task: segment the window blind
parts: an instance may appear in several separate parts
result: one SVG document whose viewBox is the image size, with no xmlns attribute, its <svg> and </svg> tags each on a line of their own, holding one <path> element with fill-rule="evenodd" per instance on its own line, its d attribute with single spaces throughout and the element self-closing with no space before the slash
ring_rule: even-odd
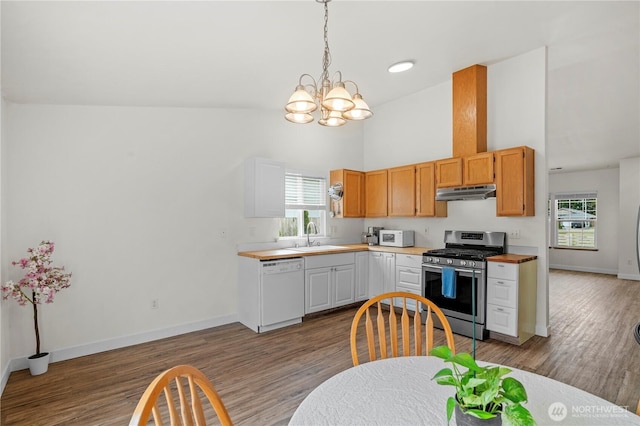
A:
<svg viewBox="0 0 640 426">
<path fill-rule="evenodd" d="M 285 173 L 285 209 L 292 209 L 315 210 L 322 210 L 326 208 L 326 182 L 325 178 L 318 177 L 306 176 L 299 174 Z"/>
<path fill-rule="evenodd" d="M 582 193 L 558 193 L 554 194 L 554 199 L 557 200 L 561 199 L 565 200 L 584 199 L 588 199 L 597 198 L 597 192 L 584 192 Z"/>
</svg>

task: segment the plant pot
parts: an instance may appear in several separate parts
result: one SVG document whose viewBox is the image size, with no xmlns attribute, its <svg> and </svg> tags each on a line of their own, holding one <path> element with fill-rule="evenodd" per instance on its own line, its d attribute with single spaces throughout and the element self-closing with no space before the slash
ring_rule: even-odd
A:
<svg viewBox="0 0 640 426">
<path fill-rule="evenodd" d="M 42 353 L 34 355 L 27 358 L 30 372 L 32 376 L 44 374 L 48 371 L 48 367 L 50 358 L 50 353 Z"/>
<path fill-rule="evenodd" d="M 457 426 L 501 426 L 502 422 L 500 414 L 493 418 L 487 419 L 481 419 L 473 416 L 469 414 L 463 413 L 459 406 L 456 403 L 454 413 L 455 411 L 455 420 Z"/>
</svg>

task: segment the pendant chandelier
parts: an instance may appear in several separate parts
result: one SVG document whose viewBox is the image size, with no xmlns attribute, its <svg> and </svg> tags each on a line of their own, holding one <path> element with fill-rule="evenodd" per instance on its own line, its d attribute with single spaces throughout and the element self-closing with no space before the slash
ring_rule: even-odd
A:
<svg viewBox="0 0 640 426">
<path fill-rule="evenodd" d="M 291 122 L 301 124 L 309 123 L 315 119 L 311 113 L 319 109 L 320 110 L 318 123 L 324 126 L 334 127 L 341 126 L 348 120 L 363 120 L 372 116 L 373 114 L 359 92 L 356 83 L 350 80 L 342 81 L 342 75 L 340 71 L 336 72 L 333 79 L 329 80 L 329 73 L 328 69 L 331 59 L 328 41 L 328 3 L 332 0 L 315 0 L 324 4 L 324 37 L 323 70 L 317 82 L 310 74 L 301 74 L 297 87 L 285 107 L 287 113 L 284 117 Z M 353 96 L 346 90 L 346 83 L 355 86 L 355 92 Z M 306 84 L 302 84 L 305 78 L 312 80 Z"/>
</svg>

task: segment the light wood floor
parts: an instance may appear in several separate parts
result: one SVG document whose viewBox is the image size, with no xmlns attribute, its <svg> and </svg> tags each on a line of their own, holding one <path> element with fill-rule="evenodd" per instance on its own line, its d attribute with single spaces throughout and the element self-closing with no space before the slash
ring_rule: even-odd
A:
<svg viewBox="0 0 640 426">
<path fill-rule="evenodd" d="M 265 425 L 286 424 L 300 402 L 320 383 L 352 365 L 348 338 L 350 325 L 355 309 L 350 308 L 305 320 L 303 324 L 259 335 L 237 323 L 149 343 L 52 364 L 45 375 L 33 377 L 25 370 L 12 373 L 1 399 L 1 425 L 126 425 L 141 394 L 156 375 L 168 367 L 182 363 L 192 364 L 203 371 L 218 389 L 236 425 Z M 550 311 L 551 337 L 545 338 L 536 336 L 520 347 L 492 340 L 477 343 L 477 358 L 535 372 L 575 386 L 634 411 L 640 395 L 640 347 L 633 338 L 632 326 L 640 320 L 640 282 L 619 280 L 612 276 L 552 270 L 550 277 Z M 471 339 L 455 335 L 457 350 L 470 352 Z"/>
</svg>

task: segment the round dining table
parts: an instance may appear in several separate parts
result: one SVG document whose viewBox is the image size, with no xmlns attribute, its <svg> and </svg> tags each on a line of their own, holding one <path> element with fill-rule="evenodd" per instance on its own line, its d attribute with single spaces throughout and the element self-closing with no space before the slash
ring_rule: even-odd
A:
<svg viewBox="0 0 640 426">
<path fill-rule="evenodd" d="M 438 358 L 430 356 L 411 356 L 383 359 L 358 365 L 341 372 L 322 383 L 305 398 L 294 413 L 288 424 L 293 426 L 346 425 L 446 425 L 446 399 L 454 394 L 454 387 L 437 384 L 432 378 L 439 370 L 451 365 Z M 640 416 L 601 398 L 571 386 L 537 374 L 509 367 L 513 371 L 508 375 L 522 382 L 527 392 L 528 400 L 524 405 L 531 413 L 538 425 L 640 425 Z M 636 407 L 627 407 L 632 411 Z"/>
</svg>

